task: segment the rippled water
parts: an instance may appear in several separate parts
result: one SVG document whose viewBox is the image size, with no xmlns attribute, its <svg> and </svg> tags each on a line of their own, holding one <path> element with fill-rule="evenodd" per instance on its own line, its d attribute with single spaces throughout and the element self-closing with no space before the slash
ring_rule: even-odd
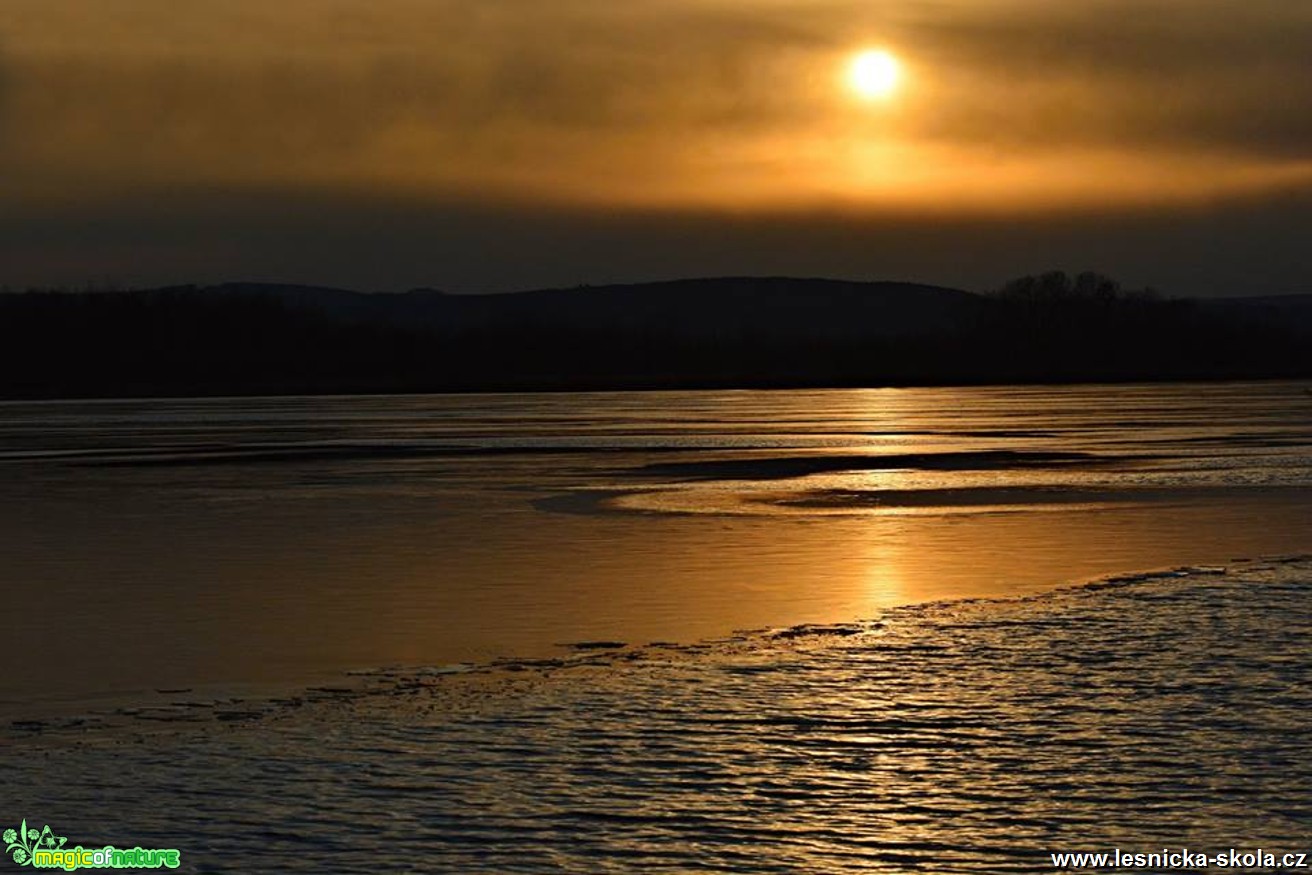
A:
<svg viewBox="0 0 1312 875">
<path fill-rule="evenodd" d="M 1050 871 L 1048 852 L 1172 847 L 1312 850 L 1310 675 L 1312 559 L 1240 560 L 1312 551 L 1312 402 L 1306 384 L 1269 384 L 98 402 L 0 405 L 0 606 L 0 744 L 5 822 L 49 825 L 73 844 L 181 848 L 186 871 L 645 872 Z M 1106 575 L 1190 564 L 1190 572 Z"/>
<path fill-rule="evenodd" d="M 858 623 L 765 630 L 698 645 L 586 650 L 559 660 L 513 663 L 457 675 L 390 671 L 363 678 L 354 691 L 307 693 L 299 701 L 261 705 L 248 720 L 139 734 L 146 725 L 10 739 L 5 774 L 7 815 L 54 825 L 73 842 L 180 847 L 186 871 L 427 872 L 1047 872 L 1052 851 L 1262 848 L 1304 851 L 1312 829 L 1312 732 L 1306 717 L 1312 707 L 1312 557 L 1114 579 L 1026 598 L 941 603 L 892 609 Z"/>
<path fill-rule="evenodd" d="M 326 683 L 351 668 L 552 655 L 560 643 L 594 639 L 694 641 L 753 626 L 841 622 L 895 605 L 949 598 L 1014 595 L 1111 572 L 1305 550 L 1312 519 L 1312 398 L 1302 383 L 1160 386 L 995 387 L 942 389 L 172 400 L 0 404 L 0 604 L 8 606 L 0 651 L 0 719 L 38 717 L 45 712 L 187 686 Z"/>
</svg>

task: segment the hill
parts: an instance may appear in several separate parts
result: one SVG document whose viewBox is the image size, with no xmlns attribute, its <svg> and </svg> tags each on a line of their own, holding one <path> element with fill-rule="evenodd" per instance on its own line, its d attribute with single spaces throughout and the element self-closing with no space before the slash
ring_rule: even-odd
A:
<svg viewBox="0 0 1312 875">
<path fill-rule="evenodd" d="M 639 388 L 726 386 L 751 387 L 1278 377 L 1312 376 L 1312 296 L 1211 301 L 1162 300 L 1145 293 L 1122 294 L 1114 284 L 1070 282 L 1055 273 L 1019 282 L 994 297 L 916 284 L 779 278 L 721 278 L 485 295 L 456 295 L 426 288 L 398 294 L 373 294 L 333 288 L 242 283 L 99 293 L 35 292 L 0 296 L 0 397 L 50 397 Z"/>
<path fill-rule="evenodd" d="M 203 295 L 268 295 L 290 306 L 342 319 L 446 333 L 529 325 L 565 331 L 640 332 L 693 338 L 722 336 L 727 332 L 765 338 L 808 336 L 826 339 L 935 333 L 960 327 L 976 315 L 981 302 L 976 294 L 934 286 L 887 282 L 854 282 L 819 279 L 729 277 L 621 285 L 589 286 L 488 295 L 456 295 L 426 288 L 399 294 L 369 294 L 326 288 L 249 284 L 232 284 L 185 291 Z"/>
</svg>

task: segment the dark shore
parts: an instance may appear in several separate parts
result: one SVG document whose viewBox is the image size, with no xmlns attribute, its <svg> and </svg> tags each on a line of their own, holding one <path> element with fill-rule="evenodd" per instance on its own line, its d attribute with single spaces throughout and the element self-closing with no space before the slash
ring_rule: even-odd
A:
<svg viewBox="0 0 1312 875">
<path fill-rule="evenodd" d="M 775 278 L 730 278 L 486 295 L 454 295 L 432 290 L 371 294 L 323 288 L 252 284 L 78 293 L 50 291 L 0 295 L 0 399 L 651 389 L 852 387 L 1304 378 L 1312 375 L 1312 295 L 1214 299 L 1165 298 L 1150 291 L 1124 292 L 1112 283 L 1051 274 L 1019 281 L 990 296 L 916 284 Z"/>
</svg>

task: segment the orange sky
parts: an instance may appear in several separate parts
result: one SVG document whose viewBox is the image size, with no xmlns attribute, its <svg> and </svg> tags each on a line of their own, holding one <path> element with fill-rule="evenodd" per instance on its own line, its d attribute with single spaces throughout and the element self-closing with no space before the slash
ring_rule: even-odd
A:
<svg viewBox="0 0 1312 875">
<path fill-rule="evenodd" d="M 1066 220 L 1114 211 L 1193 212 L 1232 203 L 1304 201 L 1312 188 L 1312 4 L 1299 0 L 1088 0 L 1077 5 L 1040 0 L 635 0 L 618 5 L 565 0 L 232 0 L 180 5 L 172 0 L 5 0 L 0 15 L 0 151 L 7 193 L 0 222 L 37 215 L 49 228 L 24 245 L 22 278 L 38 279 L 60 252 L 75 263 L 52 282 L 116 272 L 165 277 L 188 267 L 159 268 L 161 250 L 241 257 L 240 229 L 197 229 L 186 239 L 162 239 L 143 223 L 139 233 L 96 234 L 80 249 L 69 235 L 113 205 L 174 204 L 174 210 L 224 210 L 235 197 L 283 203 L 403 204 L 402 211 L 469 207 L 518 215 L 562 209 L 576 215 L 736 216 L 741 221 L 847 216 L 856 230 L 897 220 L 931 223 Z M 859 100 L 843 78 L 855 53 L 875 46 L 895 55 L 903 68 L 898 88 L 883 99 Z M 278 226 L 313 246 L 315 231 Z M 738 272 L 757 272 L 746 250 Z"/>
</svg>

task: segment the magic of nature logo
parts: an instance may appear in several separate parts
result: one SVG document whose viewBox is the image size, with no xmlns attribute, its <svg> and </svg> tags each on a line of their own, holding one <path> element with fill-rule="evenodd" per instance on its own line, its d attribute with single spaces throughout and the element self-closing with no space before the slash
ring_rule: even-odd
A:
<svg viewBox="0 0 1312 875">
<path fill-rule="evenodd" d="M 41 869 L 60 869 L 67 871 L 82 869 L 139 869 L 178 868 L 182 852 L 176 849 L 143 848 L 139 847 L 124 849 L 107 846 L 88 848 L 82 846 L 66 847 L 67 838 L 55 834 L 48 824 L 41 829 L 29 828 L 25 818 L 18 828 L 6 828 L 0 836 L 6 845 L 5 851 L 16 864 Z"/>
</svg>

